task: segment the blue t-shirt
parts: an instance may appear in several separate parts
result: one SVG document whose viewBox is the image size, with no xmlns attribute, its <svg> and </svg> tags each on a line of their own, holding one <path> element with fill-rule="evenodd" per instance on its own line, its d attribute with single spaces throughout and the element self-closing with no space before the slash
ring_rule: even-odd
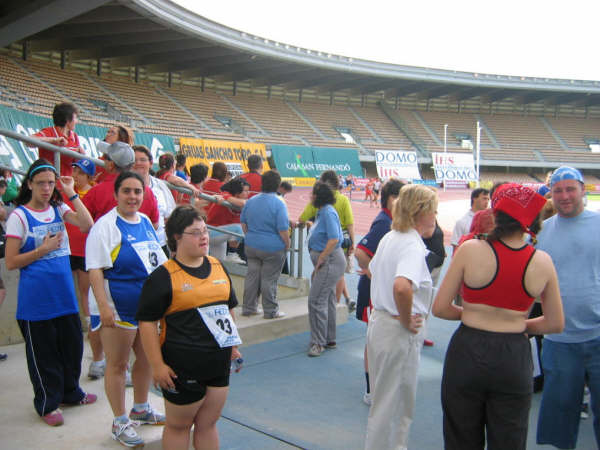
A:
<svg viewBox="0 0 600 450">
<path fill-rule="evenodd" d="M 318 211 L 315 222 L 310 231 L 308 242 L 308 248 L 311 250 L 315 250 L 320 252 L 324 250 L 329 239 L 338 239 L 338 242 L 335 248 L 340 248 L 343 238 L 342 231 L 338 214 L 332 205 L 326 205 L 321 208 Z"/>
<path fill-rule="evenodd" d="M 279 233 L 289 229 L 289 220 L 286 204 L 274 193 L 261 193 L 254 196 L 247 201 L 241 213 L 240 222 L 246 225 L 248 230 L 245 236 L 245 245 L 267 252 L 273 252 L 280 251 L 285 249 L 285 244 Z"/>
<path fill-rule="evenodd" d="M 360 248 L 372 258 L 376 251 L 380 241 L 391 229 L 392 219 L 388 209 L 381 210 L 372 223 L 369 231 L 358 244 L 357 248 Z M 361 275 L 358 285 L 358 303 L 367 305 L 370 298 L 370 279 L 365 275 Z"/>
<path fill-rule="evenodd" d="M 569 343 L 578 343 L 592 340 L 600 336 L 600 241 L 597 234 L 600 229 L 600 214 L 585 209 L 581 214 L 572 218 L 564 218 L 556 215 L 544 221 L 543 227 L 538 237 L 537 248 L 547 252 L 552 259 L 557 271 L 565 318 L 565 327 L 563 332 L 559 334 L 550 334 L 545 337 L 551 341 Z"/>
</svg>

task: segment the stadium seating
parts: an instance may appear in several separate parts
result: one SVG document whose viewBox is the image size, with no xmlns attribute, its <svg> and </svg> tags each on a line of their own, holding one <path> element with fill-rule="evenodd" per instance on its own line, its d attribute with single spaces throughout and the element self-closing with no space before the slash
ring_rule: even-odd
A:
<svg viewBox="0 0 600 450">
<path fill-rule="evenodd" d="M 260 142 L 268 144 L 309 145 L 327 147 L 356 148 L 363 154 L 372 154 L 374 149 L 414 150 L 411 140 L 417 140 L 428 152 L 443 151 L 444 125 L 448 123 L 447 150 L 454 152 L 472 152 L 461 147 L 456 135 L 470 135 L 475 146 L 477 119 L 482 122 L 481 153 L 482 161 L 508 161 L 567 163 L 600 162 L 600 155 L 589 151 L 586 139 L 600 139 L 600 120 L 570 117 L 543 118 L 532 115 L 500 114 L 481 114 L 399 109 L 397 114 L 405 124 L 411 139 L 391 121 L 379 106 L 350 106 L 338 99 L 331 106 L 328 100 L 319 101 L 317 97 L 301 101 L 280 95 L 272 98 L 245 92 L 232 93 L 215 91 L 213 86 L 202 90 L 196 85 L 179 83 L 169 87 L 156 81 L 141 80 L 137 83 L 130 77 L 107 73 L 98 77 L 94 72 L 71 68 L 61 70 L 55 62 L 36 59 L 24 61 L 5 50 L 0 56 L 0 104 L 48 117 L 57 102 L 72 101 L 79 107 L 81 121 L 92 125 L 107 126 L 120 122 L 129 124 L 137 131 L 174 136 Z M 335 128 L 349 128 L 358 144 L 347 143 Z"/>
</svg>

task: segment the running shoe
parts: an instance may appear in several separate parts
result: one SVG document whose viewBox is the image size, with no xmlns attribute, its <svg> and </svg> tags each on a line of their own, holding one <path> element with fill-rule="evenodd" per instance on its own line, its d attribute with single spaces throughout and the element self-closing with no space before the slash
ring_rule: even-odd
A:
<svg viewBox="0 0 600 450">
<path fill-rule="evenodd" d="M 320 356 L 323 352 L 324 351 L 324 347 L 323 347 L 318 344 L 312 344 L 308 352 L 308 356 L 311 357 L 316 357 Z"/>
<path fill-rule="evenodd" d="M 337 345 L 335 341 L 329 341 L 331 342 L 327 342 L 325 346 L 328 349 L 333 349 L 337 348 Z"/>
<path fill-rule="evenodd" d="M 4 354 L 0 353 L 0 361 L 3 361 L 7 359 L 7 354 Z"/>
<path fill-rule="evenodd" d="M 155 411 L 150 405 L 149 408 L 150 409 L 138 412 L 132 409 L 129 415 L 130 419 L 137 422 L 142 425 L 146 424 L 151 425 L 164 425 L 166 420 L 165 415 Z"/>
<path fill-rule="evenodd" d="M 98 362 L 93 360 L 90 364 L 88 372 L 88 378 L 95 380 L 96 379 L 102 378 L 104 376 L 105 368 L 106 366 L 105 361 Z"/>
<path fill-rule="evenodd" d="M 113 422 L 112 429 L 112 438 L 123 445 L 127 447 L 133 448 L 144 447 L 144 442 L 133 428 L 139 425 L 134 422 L 128 421 L 125 423 Z"/>
<path fill-rule="evenodd" d="M 224 261 L 234 263 L 245 265 L 248 264 L 236 253 L 228 253 L 224 259 Z"/>
<path fill-rule="evenodd" d="M 282 311 L 277 311 L 277 312 L 271 315 L 263 315 L 264 319 L 275 319 L 282 318 L 286 316 L 286 313 Z"/>
<path fill-rule="evenodd" d="M 365 393 L 363 396 L 363 401 L 366 405 L 370 406 L 371 404 L 371 394 L 369 393 Z"/>
<path fill-rule="evenodd" d="M 43 416 L 42 415 L 42 420 L 47 424 L 50 426 L 58 426 L 63 425 L 64 421 L 62 414 L 62 411 L 59 409 L 57 409 L 53 411 Z"/>
</svg>

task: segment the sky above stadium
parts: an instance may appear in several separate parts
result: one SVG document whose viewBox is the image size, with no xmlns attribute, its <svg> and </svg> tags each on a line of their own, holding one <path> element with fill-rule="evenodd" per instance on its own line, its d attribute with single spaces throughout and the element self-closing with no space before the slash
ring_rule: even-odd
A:
<svg viewBox="0 0 600 450">
<path fill-rule="evenodd" d="M 500 2 L 467 0 L 440 1 L 424 0 L 395 1 L 391 0 L 358 1 L 354 0 L 304 0 L 300 2 L 265 0 L 237 0 L 208 2 L 193 0 L 173 0 L 183 6 L 208 19 L 251 34 L 292 45 L 334 54 L 388 63 L 481 73 L 584 80 L 600 80 L 600 58 L 596 57 L 598 37 L 598 18 L 600 14 L 600 2 L 592 0 L 547 1 L 529 0 L 504 0 Z"/>
</svg>

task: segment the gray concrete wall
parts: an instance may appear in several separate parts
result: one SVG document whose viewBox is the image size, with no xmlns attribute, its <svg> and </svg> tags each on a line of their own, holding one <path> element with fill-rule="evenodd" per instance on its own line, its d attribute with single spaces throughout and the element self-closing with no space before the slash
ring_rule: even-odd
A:
<svg viewBox="0 0 600 450">
<path fill-rule="evenodd" d="M 0 263 L 0 271 L 7 293 L 4 303 L 0 308 L 0 346 L 24 342 L 15 318 L 17 302 L 17 289 L 19 277 L 19 270 L 10 271 L 6 271 L 5 260 L 1 258 Z M 284 299 L 296 298 L 308 295 L 309 284 L 307 279 L 298 279 L 281 275 L 278 287 L 278 298 Z M 244 282 L 246 270 L 245 266 L 236 265 L 236 268 L 232 268 L 231 265 L 226 263 L 227 268 L 230 269 L 233 286 L 240 304 L 242 303 L 243 297 Z M 43 287 L 33 286 L 30 288 L 36 290 L 39 295 L 43 296 Z M 75 279 L 76 292 L 78 292 L 76 281 Z M 81 323 L 85 325 L 83 319 Z"/>
</svg>

